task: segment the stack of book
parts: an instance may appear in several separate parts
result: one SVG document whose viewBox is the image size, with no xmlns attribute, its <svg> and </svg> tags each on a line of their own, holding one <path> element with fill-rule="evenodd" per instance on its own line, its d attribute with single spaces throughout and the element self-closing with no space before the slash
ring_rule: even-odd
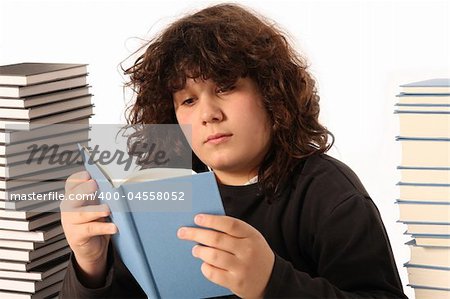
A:
<svg viewBox="0 0 450 299">
<path fill-rule="evenodd" d="M 92 114 L 91 96 L 87 82 L 87 65 L 77 64 L 43 63 L 21 63 L 19 64 L 0 66 L 0 298 L 42 298 L 53 296 L 59 292 L 68 262 L 70 251 L 61 226 L 60 219 L 59 204 L 64 195 L 65 180 L 69 175 L 82 169 L 81 160 L 77 158 L 77 143 L 87 145 L 89 138 L 89 119 Z"/>
<path fill-rule="evenodd" d="M 396 139 L 401 142 L 402 152 L 401 164 L 398 168 L 402 177 L 398 184 L 400 189 L 400 197 L 397 201 L 400 211 L 400 221 L 407 225 L 406 233 L 412 237 L 411 241 L 407 243 L 411 251 L 411 257 L 409 262 L 404 265 L 408 268 L 409 286 L 414 288 L 416 298 L 450 298 L 450 292 L 450 79 L 433 79 L 401 85 L 402 91 L 397 97 L 398 101 L 395 112 L 399 116 L 400 124 L 400 135 Z"/>
</svg>

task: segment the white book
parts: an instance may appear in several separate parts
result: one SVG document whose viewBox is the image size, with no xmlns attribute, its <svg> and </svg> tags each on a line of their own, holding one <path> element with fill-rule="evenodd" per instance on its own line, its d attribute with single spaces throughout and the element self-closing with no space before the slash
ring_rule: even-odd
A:
<svg viewBox="0 0 450 299">
<path fill-rule="evenodd" d="M 450 104 L 446 105 L 424 104 L 419 104 L 415 105 L 409 104 L 402 104 L 399 103 L 395 104 L 395 111 L 393 112 L 400 114 L 413 114 L 417 116 L 422 115 L 420 114 L 432 115 L 441 114 L 445 115 L 450 113 Z"/>
<path fill-rule="evenodd" d="M 441 235 L 443 236 L 450 235 L 450 224 L 434 224 L 415 222 L 408 222 L 404 224 L 408 225 L 407 226 L 407 234 L 424 234 Z"/>
<path fill-rule="evenodd" d="M 0 118 L 0 129 L 6 129 L 11 126 L 21 125 L 24 130 L 30 130 L 34 129 L 51 124 L 54 124 L 68 121 L 73 120 L 85 118 L 91 116 L 93 111 L 92 106 L 82 108 L 73 110 L 55 114 L 50 115 L 30 120 L 10 119 Z"/>
<path fill-rule="evenodd" d="M 0 165 L 8 165 L 16 163 L 23 163 L 29 160 L 29 154 L 28 152 L 24 152 L 26 153 L 22 153 L 13 155 L 8 155 L 8 157 L 0 155 Z"/>
<path fill-rule="evenodd" d="M 41 127 L 28 131 L 26 129 L 22 129 L 22 125 L 8 125 L 6 130 L 0 131 L 0 143 L 9 144 L 18 143 L 31 140 L 49 138 L 47 137 L 56 136 L 76 131 L 90 130 L 89 122 L 89 118 L 84 118 L 82 119 L 73 120 L 56 124 L 50 124 L 50 125 Z"/>
<path fill-rule="evenodd" d="M 50 239 L 45 242 L 25 241 L 10 240 L 4 239 L 0 239 L 0 248 L 22 249 L 23 250 L 34 250 L 45 246 L 49 244 L 60 240 L 65 238 L 65 234 L 60 234 Z"/>
<path fill-rule="evenodd" d="M 72 88 L 59 91 L 53 92 L 32 96 L 20 98 L 0 98 L 0 107 L 7 108 L 28 108 L 39 105 L 52 103 L 68 99 L 89 95 L 89 88 L 86 84 L 86 86 Z"/>
<path fill-rule="evenodd" d="M 12 200 L 16 197 L 20 197 L 24 194 L 39 193 L 44 193 L 51 190 L 56 190 L 63 189 L 65 185 L 65 182 L 62 178 L 61 180 L 38 182 L 34 183 L 21 188 L 12 189 L 8 190 L 0 190 L 0 201 Z M 0 218 L 3 213 L 0 209 Z"/>
<path fill-rule="evenodd" d="M 89 139 L 89 131 L 85 130 L 77 131 L 67 132 L 66 134 L 58 135 L 52 135 L 32 140 L 28 140 L 23 142 L 3 145 L 0 145 L 0 155 L 8 157 L 17 154 L 29 153 L 29 154 L 33 153 L 33 149 L 39 149 L 50 148 L 49 153 L 50 155 L 53 151 L 51 149 L 56 146 L 58 147 L 68 145 L 72 145 L 74 151 L 76 148 L 76 144 L 80 141 L 84 141 Z M 34 157 L 37 158 L 38 156 Z"/>
<path fill-rule="evenodd" d="M 430 247 L 418 246 L 413 239 L 405 244 L 409 246 L 411 252 L 410 257 L 409 264 L 414 265 L 429 266 L 442 267 L 446 267 L 450 268 L 450 248 L 446 247 Z"/>
<path fill-rule="evenodd" d="M 79 165 L 74 165 L 72 166 L 63 166 L 57 169 L 50 171 L 44 171 L 32 174 L 15 179 L 4 179 L 0 180 L 0 190 L 9 190 L 19 188 L 23 188 L 30 185 L 45 181 L 52 181 L 50 180 L 59 181 L 64 181 L 67 177 L 76 172 L 80 171 L 84 169 L 84 167 Z"/>
<path fill-rule="evenodd" d="M 446 168 L 444 167 L 440 168 L 420 167 L 406 167 L 400 166 L 396 168 L 400 171 L 401 178 L 401 182 L 410 183 L 417 183 L 421 184 L 425 183 L 432 184 L 450 184 L 450 168 Z"/>
<path fill-rule="evenodd" d="M 26 153 L 21 153 L 12 155 L 4 156 L 0 156 L 0 165 L 8 165 L 19 163 L 24 163 L 29 160 L 30 156 L 29 152 L 24 152 Z M 69 146 L 67 145 L 63 145 L 65 146 L 60 146 L 60 148 Z M 37 159 L 35 159 L 30 160 L 33 161 Z"/>
<path fill-rule="evenodd" d="M 431 184 L 423 183 L 425 184 L 399 182 L 398 184 L 400 188 L 400 200 L 415 201 L 438 202 L 443 202 L 450 203 L 450 186 L 446 185 Z"/>
<path fill-rule="evenodd" d="M 37 267 L 31 271 L 27 272 L 17 271 L 4 270 L 0 270 L 0 278 L 4 278 L 26 280 L 42 280 L 55 273 L 66 268 L 69 262 L 69 255 L 64 256 L 41 266 Z"/>
<path fill-rule="evenodd" d="M 448 289 L 428 288 L 408 285 L 414 288 L 415 298 L 419 299 L 438 299 L 436 298 L 443 299 L 450 299 L 450 288 Z"/>
<path fill-rule="evenodd" d="M 64 269 L 53 274 L 48 277 L 44 280 L 40 281 L 36 281 L 8 279 L 0 279 L 0 289 L 5 290 L 17 291 L 21 292 L 34 293 L 46 287 L 63 280 L 65 275 L 66 269 Z"/>
<path fill-rule="evenodd" d="M 29 271 L 35 269 L 35 268 L 54 260 L 63 256 L 70 253 L 71 251 L 70 247 L 66 247 L 61 250 L 59 250 L 44 256 L 31 262 L 21 262 L 4 260 L 0 260 L 0 269 L 6 270 L 17 271 Z"/>
<path fill-rule="evenodd" d="M 418 139 L 398 137 L 397 140 L 401 141 L 402 153 L 401 165 L 409 167 L 450 167 L 450 139 Z"/>
<path fill-rule="evenodd" d="M 412 113 L 412 107 L 408 108 L 409 113 L 400 110 L 396 110 L 400 123 L 400 136 L 404 137 L 427 138 L 450 138 L 450 112 L 442 113 L 437 112 L 433 113 L 428 112 L 426 113 L 422 113 L 418 112 Z M 445 109 L 450 110 L 450 106 Z M 419 108 L 423 110 L 425 108 Z"/>
<path fill-rule="evenodd" d="M 409 283 L 412 286 L 430 287 L 435 288 L 449 288 L 450 274 L 450 268 L 441 267 L 423 266 L 418 266 L 407 263 L 405 266 L 407 268 Z"/>
<path fill-rule="evenodd" d="M 36 210 L 44 203 L 57 201 L 58 202 L 64 198 L 65 193 L 64 189 L 60 189 L 56 190 L 48 190 L 44 192 L 39 193 L 23 194 L 19 194 L 12 196 L 10 200 L 0 200 L 0 209 L 4 209 L 17 210 L 23 209 Z"/>
<path fill-rule="evenodd" d="M 66 239 L 63 239 L 47 245 L 37 249 L 28 251 L 29 250 L 12 249 L 0 248 L 0 259 L 4 260 L 29 262 L 37 259 L 45 255 L 65 248 L 68 244 Z"/>
<path fill-rule="evenodd" d="M 30 85 L 56 80 L 68 77 L 72 77 L 82 75 L 87 73 L 87 65 L 85 64 L 50 63 L 36 63 L 27 62 L 0 66 L 0 85 L 17 85 L 21 86 Z"/>
<path fill-rule="evenodd" d="M 66 155 L 71 152 L 73 152 L 73 161 L 62 160 L 62 162 L 57 160 L 58 156 L 52 160 L 48 158 L 42 160 L 34 161 L 28 164 L 27 163 L 23 164 L 10 166 L 11 165 L 4 166 L 0 165 L 0 178 L 16 178 L 24 175 L 31 174 L 38 172 L 46 171 L 50 171 L 54 169 L 58 169 L 62 166 L 80 165 L 80 161 L 75 160 L 76 155 L 74 151 L 68 151 L 64 153 Z"/>
<path fill-rule="evenodd" d="M 19 240 L 30 241 L 43 242 L 62 233 L 63 231 L 62 227 L 60 223 L 56 223 L 45 227 L 38 229 L 40 230 L 27 232 L 21 231 L 17 231 L 0 229 L 0 239 Z"/>
<path fill-rule="evenodd" d="M 406 84 L 400 85 L 402 93 L 409 94 L 450 94 L 450 79 L 446 78 L 435 78 L 437 79 L 432 79 L 415 82 Z"/>
<path fill-rule="evenodd" d="M 52 114 L 59 113 L 77 108 L 89 106 L 91 103 L 91 95 L 75 98 L 53 103 L 47 104 L 42 105 L 24 109 L 10 108 L 0 108 L 0 118 L 23 119 L 32 119 Z"/>
<path fill-rule="evenodd" d="M 67 157 L 68 153 L 72 153 L 72 157 L 70 161 L 66 160 L 59 161 L 59 154 L 55 155 L 52 160 L 51 156 L 41 160 L 34 160 L 29 163 L 18 164 L 14 165 L 5 165 L 7 166 L 0 165 L 0 177 L 5 178 L 14 178 L 29 174 L 38 172 L 47 171 L 60 168 L 61 166 L 80 165 L 82 161 L 76 160 L 76 151 L 67 150 L 62 157 Z M 86 140 L 80 140 L 82 142 Z"/>
<path fill-rule="evenodd" d="M 23 220 L 13 219 L 8 219 L 0 218 L 0 229 L 6 229 L 22 231 L 30 231 L 35 230 L 43 226 L 48 225 L 57 221 L 60 221 L 61 217 L 60 213 L 56 212 L 49 212 L 37 216 L 30 219 Z"/>
<path fill-rule="evenodd" d="M 429 104 L 440 105 L 450 105 L 450 94 L 431 94 L 433 95 L 425 94 L 401 94 L 397 95 L 398 104 L 410 104 L 417 105 L 424 104 L 431 105 Z"/>
<path fill-rule="evenodd" d="M 0 85 L 0 97 L 7 97 L 18 98 L 47 93 L 49 92 L 61 90 L 70 88 L 79 87 L 87 85 L 86 76 L 81 76 L 77 77 L 71 78 L 61 80 L 48 82 L 34 85 L 22 86 L 12 86 Z"/>
<path fill-rule="evenodd" d="M 450 247 L 450 236 L 448 235 L 438 235 L 418 234 L 414 234 L 416 235 L 411 235 L 415 240 L 416 244 L 419 246 L 436 247 Z"/>
<path fill-rule="evenodd" d="M 52 156 L 54 161 L 61 156 L 57 156 L 58 153 L 62 153 L 68 151 L 74 150 L 74 143 L 65 143 L 63 144 L 57 144 L 59 146 L 52 146 L 56 144 L 48 144 L 48 148 L 45 146 L 36 148 L 36 153 L 33 155 L 29 155 L 32 153 L 31 149 L 24 152 L 19 153 L 5 156 L 0 156 L 0 167 L 13 167 L 22 165 L 27 164 L 32 165 L 39 162 L 41 160 L 48 159 Z M 85 132 L 86 135 L 84 140 L 77 143 L 83 144 L 87 144 L 90 140 L 87 136 L 88 132 Z M 29 146 L 33 146 L 32 141 L 27 141 Z M 82 138 L 81 133 L 79 138 Z M 0 144 L 0 149 L 2 146 Z"/>
<path fill-rule="evenodd" d="M 450 203 L 427 202 L 423 202 L 407 201 L 399 200 L 395 203 L 397 203 L 399 207 L 400 213 L 399 221 L 404 222 L 412 222 L 435 223 L 450 223 Z"/>
<path fill-rule="evenodd" d="M 33 294 L 27 293 L 16 292 L 4 291 L 0 290 L 0 298 L 15 299 L 37 299 L 52 298 L 52 296 L 56 295 L 61 290 L 62 282 L 59 282 L 45 288 Z"/>
</svg>

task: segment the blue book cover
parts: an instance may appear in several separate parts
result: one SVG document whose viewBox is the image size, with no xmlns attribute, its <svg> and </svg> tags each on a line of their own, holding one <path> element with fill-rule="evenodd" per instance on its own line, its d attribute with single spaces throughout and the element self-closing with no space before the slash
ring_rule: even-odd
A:
<svg viewBox="0 0 450 299">
<path fill-rule="evenodd" d="M 163 169 L 162 179 L 157 179 L 158 169 L 145 169 L 142 173 L 148 172 L 154 178 L 150 181 L 144 173 L 136 177 L 140 179 L 136 181 L 123 182 L 119 185 L 112 181 L 105 168 L 89 161 L 89 153 L 85 150 L 81 150 L 86 169 L 97 183 L 99 187 L 100 200 L 107 203 L 111 210 L 111 219 L 120 231 L 111 238 L 120 256 L 125 264 L 149 298 L 202 298 L 231 295 L 229 290 L 213 283 L 206 279 L 201 272 L 202 261 L 192 256 L 191 251 L 195 243 L 178 239 L 177 230 L 183 226 L 195 226 L 193 219 L 196 214 L 203 213 L 225 215 L 218 187 L 213 173 L 187 174 L 192 170 Z"/>
<path fill-rule="evenodd" d="M 432 79 L 414 82 L 406 84 L 400 85 L 400 87 L 450 87 L 450 79 L 448 78 L 435 78 L 437 79 Z"/>
</svg>

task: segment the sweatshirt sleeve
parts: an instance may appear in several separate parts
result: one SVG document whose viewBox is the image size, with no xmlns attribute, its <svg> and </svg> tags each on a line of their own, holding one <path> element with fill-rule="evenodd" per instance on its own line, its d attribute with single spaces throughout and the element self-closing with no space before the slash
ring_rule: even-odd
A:
<svg viewBox="0 0 450 299">
<path fill-rule="evenodd" d="M 404 294 L 387 235 L 378 211 L 371 199 L 359 194 L 355 194 L 338 204 L 329 215 L 323 217 L 318 228 L 313 242 L 311 246 L 312 258 L 317 271 L 317 277 L 312 277 L 307 273 L 293 267 L 291 263 L 276 254 L 273 270 L 266 289 L 265 298 L 297 298 L 301 297 L 310 298 L 407 298 Z"/>
<path fill-rule="evenodd" d="M 85 299 L 94 298 L 147 298 L 142 290 L 131 274 L 116 253 L 111 243 L 108 251 L 107 274 L 104 285 L 101 287 L 93 289 L 85 287 L 78 278 L 77 267 L 77 263 L 72 253 L 67 270 L 59 296 L 61 299 L 68 298 L 81 298 Z"/>
</svg>

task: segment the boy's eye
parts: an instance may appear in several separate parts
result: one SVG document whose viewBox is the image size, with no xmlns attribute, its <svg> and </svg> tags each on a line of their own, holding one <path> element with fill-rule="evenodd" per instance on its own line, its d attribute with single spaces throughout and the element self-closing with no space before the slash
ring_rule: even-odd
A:
<svg viewBox="0 0 450 299">
<path fill-rule="evenodd" d="M 184 105 L 189 106 L 193 104 L 194 102 L 194 98 L 187 98 L 189 99 L 184 99 L 186 100 L 182 101 L 181 105 Z"/>
<path fill-rule="evenodd" d="M 234 85 L 231 85 L 227 86 L 222 86 L 217 88 L 216 92 L 219 93 L 224 93 L 229 92 L 235 89 L 235 86 Z"/>
</svg>

